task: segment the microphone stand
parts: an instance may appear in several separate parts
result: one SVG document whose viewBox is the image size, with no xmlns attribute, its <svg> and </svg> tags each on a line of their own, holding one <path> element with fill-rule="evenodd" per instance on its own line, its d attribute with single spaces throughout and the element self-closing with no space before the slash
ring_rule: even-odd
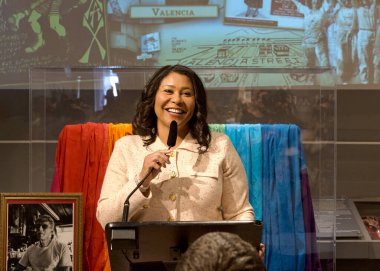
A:
<svg viewBox="0 0 380 271">
<path fill-rule="evenodd" d="M 153 166 L 148 172 L 136 186 L 132 191 L 127 197 L 124 203 L 124 207 L 123 211 L 122 222 L 127 222 L 128 220 L 129 206 L 129 200 L 131 196 L 135 193 L 135 191 L 139 189 L 147 178 L 152 172 L 153 170 Z M 176 144 L 177 132 L 177 124 L 174 120 L 170 123 L 170 127 L 168 137 L 167 145 L 169 146 L 168 150 L 169 150 Z"/>
<path fill-rule="evenodd" d="M 135 193 L 135 191 L 139 189 L 150 174 L 152 173 L 153 169 L 152 167 L 148 172 L 136 186 L 128 196 L 125 201 L 124 206 L 122 220 L 122 222 L 126 222 L 128 221 L 129 205 L 130 207 L 129 201 L 130 197 Z"/>
</svg>

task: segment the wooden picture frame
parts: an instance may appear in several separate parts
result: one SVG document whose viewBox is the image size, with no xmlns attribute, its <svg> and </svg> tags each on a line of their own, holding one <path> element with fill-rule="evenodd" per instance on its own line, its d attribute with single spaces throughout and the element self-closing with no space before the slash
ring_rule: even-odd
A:
<svg viewBox="0 0 380 271">
<path fill-rule="evenodd" d="M 67 266 L 71 260 L 71 271 L 80 271 L 82 268 L 82 238 L 83 234 L 82 203 L 82 193 L 0 193 L 1 203 L 1 223 L 0 231 L 1 235 L 0 246 L 0 270 L 13 271 L 22 258 L 23 266 L 31 264 L 34 261 L 34 264 L 55 265 L 62 265 Z M 30 261 L 29 255 L 33 254 L 32 249 L 39 250 L 53 246 L 58 247 L 61 253 L 64 257 L 60 258 L 55 257 L 55 263 L 49 263 L 43 262 L 42 258 L 35 260 Z"/>
</svg>

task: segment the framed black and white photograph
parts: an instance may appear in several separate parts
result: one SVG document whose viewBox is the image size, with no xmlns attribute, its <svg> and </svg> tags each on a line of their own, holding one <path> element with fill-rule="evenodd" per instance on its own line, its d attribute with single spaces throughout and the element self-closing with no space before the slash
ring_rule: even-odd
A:
<svg viewBox="0 0 380 271">
<path fill-rule="evenodd" d="M 82 195 L 79 193 L 1 193 L 1 242 L 0 269 L 8 271 L 19 270 L 55 270 L 59 266 L 61 270 L 76 271 L 81 269 L 82 247 Z"/>
</svg>

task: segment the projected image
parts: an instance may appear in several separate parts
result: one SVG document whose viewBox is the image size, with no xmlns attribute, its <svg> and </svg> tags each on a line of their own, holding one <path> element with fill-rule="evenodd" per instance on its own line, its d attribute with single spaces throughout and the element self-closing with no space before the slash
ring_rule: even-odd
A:
<svg viewBox="0 0 380 271">
<path fill-rule="evenodd" d="M 376 23 L 375 10 L 377 5 L 375 0 L 360 0 L 357 8 L 353 0 L 347 0 L 343 1 L 338 1 L 332 12 L 334 20 L 332 24 L 335 30 L 334 42 L 331 44 L 335 50 L 335 62 L 330 63 L 336 68 L 338 78 L 340 83 L 345 84 L 356 82 L 363 84 L 367 84 L 371 82 L 379 83 L 379 52 L 380 36 L 375 34 L 378 27 Z"/>
<path fill-rule="evenodd" d="M 262 0 L 246 0 L 243 2 L 247 5 L 247 9 L 245 13 L 245 17 L 255 17 L 259 16 L 259 9 L 262 8 L 263 2 L 262 4 Z"/>
<path fill-rule="evenodd" d="M 61 0 L 34 0 L 29 5 L 23 6 L 18 3 L 19 6 L 13 11 L 7 19 L 7 25 L 10 30 L 17 33 L 30 30 L 27 41 L 25 45 L 24 52 L 28 54 L 34 53 L 44 48 L 46 44 L 54 41 L 51 37 L 51 33 L 61 40 L 68 42 L 68 37 L 67 28 L 71 27 L 66 20 L 66 15 L 74 15 L 76 10 L 79 9 L 86 8 L 85 3 L 86 5 L 87 0 L 81 0 L 76 4 L 66 4 Z M 85 13 L 84 11 L 83 26 L 91 31 L 93 26 L 86 19 L 92 19 L 94 14 L 91 14 L 95 11 L 100 12 L 103 5 L 95 5 L 92 7 L 86 7 L 88 8 Z M 47 20 L 48 23 L 48 27 L 43 27 Z M 99 13 L 95 15 L 103 15 Z M 99 29 L 94 29 L 95 31 Z"/>
<path fill-rule="evenodd" d="M 6 85 L 27 85 L 29 67 L 36 66 L 91 65 L 102 65 L 106 64 L 107 45 L 105 33 L 106 28 L 103 5 L 102 1 L 90 0 L 69 1 L 57 0 L 42 0 L 24 1 L 19 0 L 15 1 L 0 1 L 0 20 L 1 24 L 0 33 L 1 37 L 0 46 L 0 57 L 1 61 L 0 70 L 0 83 Z"/>
<path fill-rule="evenodd" d="M 370 0 L 208 0 L 187 1 L 173 0 L 110 0 L 106 1 L 92 0 L 67 1 L 57 0 L 40 0 L 26 1 L 0 1 L 0 22 L 3 22 L 0 32 L 2 36 L 0 43 L 1 49 L 0 82 L 5 85 L 14 84 L 28 84 L 28 69 L 32 66 L 76 66 L 80 65 L 139 66 L 154 67 L 178 63 L 194 67 L 230 67 L 269 68 L 321 68 L 331 69 L 331 73 L 339 86 L 376 88 L 380 81 L 380 30 L 378 26 L 380 21 L 380 1 Z M 289 77 L 285 71 L 283 78 L 272 83 L 280 86 L 285 80 L 288 84 L 319 84 L 317 79 L 295 76 Z M 226 84 L 232 80 L 241 81 L 244 75 L 235 76 L 231 75 L 222 80 Z M 264 80 L 254 79 L 259 85 Z M 245 85 L 250 85 L 252 81 L 246 81 Z"/>
<path fill-rule="evenodd" d="M 159 1 L 150 1 L 150 4 L 128 4 L 124 1 L 124 6 L 118 5 L 116 1 L 109 2 L 108 7 L 111 36 L 110 45 L 111 51 L 110 56 L 113 65 L 142 66 L 140 65 L 160 66 L 179 63 L 185 65 L 195 67 L 224 67 L 291 68 L 304 67 L 304 57 L 302 45 L 302 15 L 297 12 L 294 4 L 289 1 L 299 22 L 299 29 L 291 30 L 283 28 L 257 27 L 241 24 L 225 24 L 225 14 L 232 14 L 236 17 L 253 19 L 276 17 L 270 14 L 272 6 L 271 2 L 259 1 L 218 1 L 208 1 L 208 5 L 198 6 L 186 5 L 185 1 L 179 1 L 182 5 L 164 5 Z M 251 75 L 227 74 L 220 76 L 215 76 L 210 84 L 214 86 L 248 86 L 267 82 L 267 78 L 251 78 Z M 271 80 L 270 83 L 277 85 L 285 84 L 305 84 L 303 80 L 296 80 L 284 74 L 275 81 Z M 168 14 L 168 18 L 154 18 L 155 14 Z M 282 22 L 290 20 L 290 16 L 278 16 Z M 122 16 L 117 19 L 114 15 L 121 11 Z M 143 8 L 144 14 L 135 15 L 142 11 L 136 8 Z M 218 7 L 218 13 L 212 12 L 214 7 Z M 154 10 L 150 19 L 146 14 Z M 187 14 L 198 14 L 199 16 L 188 17 Z M 172 18 L 176 11 L 180 16 Z M 275 10 L 280 10 L 278 4 Z"/>
<path fill-rule="evenodd" d="M 378 65 L 379 53 L 378 46 L 380 38 L 376 33 L 377 26 L 375 13 L 376 11 L 376 1 L 365 0 L 361 0 L 356 3 L 352 0 L 338 1 L 333 1 L 313 0 L 309 6 L 303 4 L 296 0 L 292 0 L 300 13 L 304 14 L 304 32 L 303 45 L 305 56 L 306 65 L 309 67 L 322 66 L 331 67 L 336 71 L 337 79 L 337 83 L 342 85 L 355 84 L 366 84 L 379 83 L 379 63 Z"/>
<path fill-rule="evenodd" d="M 300 47 L 302 54 L 302 65 L 313 68 L 320 67 L 330 68 L 335 72 L 337 85 L 353 85 L 360 84 L 365 85 L 380 84 L 380 75 L 380 37 L 376 22 L 380 20 L 377 14 L 380 7 L 376 0 L 365 0 L 355 1 L 351 0 L 337 1 L 313 0 L 309 1 L 301 0 L 293 0 L 281 1 L 275 0 L 259 3 L 262 1 L 247 1 L 240 0 L 236 6 L 234 1 L 226 1 L 224 23 L 270 27 L 271 22 L 275 22 L 274 26 L 295 29 L 299 29 L 303 31 Z M 281 34 L 283 38 L 281 48 L 289 47 L 288 55 L 292 53 L 291 46 L 285 38 L 289 30 L 284 29 Z M 251 2 L 255 9 L 254 16 L 245 16 L 250 14 L 249 9 L 244 13 L 247 2 Z M 261 11 L 263 21 L 258 20 Z M 264 50 L 265 46 L 260 46 Z"/>
<path fill-rule="evenodd" d="M 159 33 L 157 32 L 153 33 L 151 33 L 141 36 L 141 40 L 140 44 L 141 50 L 142 55 L 137 56 L 137 59 L 142 59 L 151 58 L 152 56 L 152 54 L 150 53 L 156 52 L 160 50 L 160 46 Z"/>
<path fill-rule="evenodd" d="M 294 28 L 298 29 L 302 28 L 302 15 L 299 14 L 290 0 L 282 1 L 274 0 L 270 1 L 254 0 L 225 0 L 225 13 L 224 24 L 237 24 L 266 27 L 281 27 Z"/>
<path fill-rule="evenodd" d="M 322 1 L 313 0 L 311 9 L 307 6 L 296 0 L 291 1 L 296 5 L 297 9 L 300 13 L 304 14 L 304 32 L 303 45 L 305 57 L 306 65 L 308 67 L 329 67 L 327 41 L 326 28 L 325 30 L 326 19 L 325 15 L 329 9 L 329 5 L 325 1 L 322 6 Z"/>
<path fill-rule="evenodd" d="M 305 65 L 304 50 L 302 46 L 303 28 L 297 30 L 275 27 L 254 27 L 242 24 L 226 24 L 223 14 L 224 4 L 215 2 L 219 10 L 218 16 L 211 16 L 211 12 L 202 17 L 192 18 L 185 17 L 175 18 L 147 18 L 145 12 L 140 18 L 136 17 L 132 18 L 128 15 L 135 9 L 141 7 L 148 12 L 153 9 L 167 12 L 170 16 L 174 10 L 188 14 L 199 12 L 200 7 L 209 8 L 216 5 L 194 6 L 172 6 L 156 5 L 129 5 L 127 9 L 123 8 L 112 9 L 109 4 L 108 12 L 112 12 L 111 17 L 111 38 L 110 42 L 111 54 L 111 62 L 115 65 L 140 66 L 160 66 L 177 63 L 193 67 L 240 67 L 271 68 L 303 68 Z M 212 87 L 233 87 L 237 86 L 245 87 L 261 85 L 265 86 L 274 85 L 315 85 L 319 80 L 311 76 L 291 76 L 287 73 L 273 77 L 268 78 L 264 75 L 241 74 L 237 73 L 227 73 L 220 75 L 214 75 L 212 79 L 208 78 L 208 85 Z M 257 18 L 264 9 L 270 10 L 273 5 L 268 5 L 261 1 L 254 1 L 247 4 L 241 1 L 240 10 L 235 12 L 241 17 Z M 113 17 L 114 10 L 122 10 L 123 17 L 122 21 Z M 303 18 L 296 10 L 296 6 L 289 1 L 293 8 L 297 18 L 302 22 Z M 232 7 L 237 7 L 240 5 L 231 5 L 232 2 L 225 2 Z M 283 16 L 285 20 L 289 20 L 290 16 Z M 204 9 L 203 12 L 211 10 Z M 277 10 L 281 10 L 277 5 Z M 225 7 L 227 13 L 228 7 Z"/>
<path fill-rule="evenodd" d="M 168 61 L 162 59 L 167 57 L 171 58 L 171 54 L 182 54 L 186 50 L 182 45 L 186 44 L 198 33 L 184 32 L 180 34 L 185 34 L 185 38 L 177 38 L 176 34 L 182 31 L 198 31 L 199 22 L 201 22 L 201 27 L 205 29 L 205 23 L 213 21 L 219 17 L 222 6 L 223 0 L 178 1 L 174 0 L 166 1 L 159 0 L 143 1 L 131 1 L 109 0 L 107 4 L 107 8 L 110 38 L 110 61 L 113 65 L 124 66 L 157 66 L 166 65 Z M 195 28 L 191 27 L 194 22 L 198 25 Z M 172 31 L 172 26 L 179 29 Z"/>
<path fill-rule="evenodd" d="M 58 0 L 53 0 L 51 1 L 36 1 L 32 3 L 29 7 L 25 9 L 12 14 L 8 19 L 9 27 L 14 31 L 19 30 L 20 24 L 24 19 L 28 23 L 34 35 L 34 41 L 25 48 L 25 53 L 33 53 L 42 48 L 45 44 L 44 34 L 43 30 L 41 26 L 40 19 L 44 16 L 49 16 L 50 22 L 50 28 L 60 37 L 64 38 L 66 35 L 66 30 L 65 26 L 61 24 L 59 12 L 62 3 Z"/>
<path fill-rule="evenodd" d="M 227 23 L 235 23 L 248 24 L 260 26 L 278 26 L 278 21 L 274 20 L 270 20 L 268 15 L 269 15 L 267 11 L 263 9 L 263 0 L 252 0 L 230 1 L 227 0 L 226 3 L 225 17 L 224 22 Z"/>
<path fill-rule="evenodd" d="M 152 33 L 144 35 L 141 38 L 141 51 L 144 53 L 148 53 L 158 51 L 160 50 L 159 34 L 157 31 L 156 33 Z"/>
<path fill-rule="evenodd" d="M 354 83 L 369 84 L 369 61 L 368 57 L 372 57 L 372 51 L 374 40 L 367 29 L 375 29 L 374 18 L 375 1 L 370 6 L 370 1 L 360 1 L 360 5 L 356 11 L 352 0 L 340 1 L 336 3 L 319 0 L 313 0 L 310 5 L 305 5 L 296 0 L 292 0 L 300 13 L 304 14 L 304 33 L 303 44 L 306 66 L 310 67 L 331 66 L 336 70 L 338 83 L 343 84 Z M 361 15 L 367 19 L 356 19 Z M 357 33 L 357 27 L 360 27 Z"/>
</svg>

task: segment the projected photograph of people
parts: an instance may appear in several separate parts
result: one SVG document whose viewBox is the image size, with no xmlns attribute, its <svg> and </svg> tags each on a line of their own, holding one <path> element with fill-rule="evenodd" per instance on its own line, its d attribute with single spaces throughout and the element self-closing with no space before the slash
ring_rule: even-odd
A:
<svg viewBox="0 0 380 271">
<path fill-rule="evenodd" d="M 357 1 L 347 0 L 343 1 L 335 0 L 314 0 L 310 1 L 300 0 L 281 1 L 274 0 L 266 2 L 252 1 L 252 5 L 256 5 L 256 19 L 259 13 L 266 14 L 266 18 L 277 22 L 276 27 L 272 27 L 264 24 L 260 25 L 253 22 L 251 29 L 260 27 L 272 30 L 270 42 L 274 41 L 275 37 L 281 41 L 275 47 L 287 48 L 288 55 L 295 54 L 303 58 L 300 62 L 302 66 L 313 68 L 324 68 L 331 69 L 331 73 L 335 75 L 337 85 L 342 86 L 353 87 L 359 84 L 371 87 L 380 83 L 380 52 L 380 34 L 375 34 L 380 31 L 378 25 L 380 10 L 378 1 L 363 0 Z M 244 13 L 246 2 L 242 0 L 235 5 L 235 1 L 226 1 L 224 23 L 247 25 L 247 16 L 249 12 Z M 265 48 L 267 54 L 274 54 L 278 57 L 278 51 L 273 48 L 273 52 L 269 51 L 270 45 L 260 47 L 260 52 L 263 53 Z M 288 38 L 297 35 L 293 40 Z M 261 33 L 266 31 L 261 29 Z"/>
<path fill-rule="evenodd" d="M 357 2 L 349 0 L 341 1 L 336 1 L 314 0 L 307 4 L 302 4 L 300 1 L 292 0 L 300 13 L 304 15 L 304 33 L 303 44 L 306 66 L 309 67 L 331 67 L 336 71 L 337 79 L 337 83 L 342 85 L 355 84 L 363 84 L 378 83 L 378 66 L 376 63 L 378 60 L 378 49 L 374 46 L 375 42 L 376 20 L 375 15 L 376 1 L 365 0 L 361 0 Z"/>
</svg>

